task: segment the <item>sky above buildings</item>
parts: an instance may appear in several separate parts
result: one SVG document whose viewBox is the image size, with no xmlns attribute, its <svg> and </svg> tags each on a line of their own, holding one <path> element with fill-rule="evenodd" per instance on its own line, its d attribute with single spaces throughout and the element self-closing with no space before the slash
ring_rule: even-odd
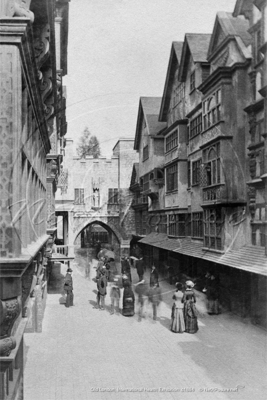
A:
<svg viewBox="0 0 267 400">
<path fill-rule="evenodd" d="M 70 0 L 68 64 L 68 74 L 64 79 L 64 83 L 67 87 L 67 110 L 68 130 L 67 137 L 72 138 L 77 142 L 86 125 L 92 134 L 98 137 L 103 156 L 110 157 L 114 146 L 120 137 L 134 138 L 135 133 L 139 100 L 140 96 L 162 96 L 168 65 L 171 46 L 172 41 L 183 41 L 185 33 L 212 33 L 217 11 L 233 12 L 236 0 Z"/>
</svg>

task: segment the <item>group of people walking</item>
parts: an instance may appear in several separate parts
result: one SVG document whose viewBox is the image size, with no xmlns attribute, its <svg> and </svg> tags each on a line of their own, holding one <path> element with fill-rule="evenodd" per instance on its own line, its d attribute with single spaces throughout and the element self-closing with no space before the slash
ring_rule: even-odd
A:
<svg viewBox="0 0 267 400">
<path fill-rule="evenodd" d="M 153 264 L 150 275 L 149 283 L 146 282 L 144 277 L 145 271 L 145 264 L 142 258 L 136 260 L 135 265 L 139 280 L 136 284 L 132 284 L 131 267 L 130 257 L 121 257 L 121 271 L 117 272 L 115 261 L 101 256 L 99 258 L 96 270 L 96 282 L 97 286 L 96 307 L 100 310 L 104 310 L 106 306 L 105 301 L 108 285 L 110 289 L 111 309 L 110 314 L 120 314 L 120 306 L 121 292 L 123 289 L 122 302 L 122 315 L 128 317 L 135 315 L 135 296 L 137 296 L 138 316 L 140 322 L 144 314 L 144 307 L 146 300 L 152 306 L 153 320 L 157 321 L 157 311 L 162 299 L 161 289 L 159 283 L 159 275 L 157 270 Z M 173 301 L 171 316 L 171 331 L 177 333 L 196 333 L 198 330 L 198 322 L 196 304 L 196 296 L 194 290 L 194 284 L 191 280 L 185 281 L 185 287 L 181 282 L 176 283 L 176 290 L 172 297 Z M 214 276 L 207 272 L 205 279 L 205 287 L 202 291 L 207 293 L 208 305 L 208 314 L 219 314 L 218 285 Z M 73 290 L 72 269 L 68 267 L 64 282 L 64 290 L 66 294 L 66 307 L 73 306 Z M 112 260 L 114 265 L 111 269 Z"/>
<path fill-rule="evenodd" d="M 171 326 L 171 330 L 176 333 L 181 333 L 185 332 L 190 333 L 195 333 L 198 331 L 198 327 L 197 312 L 195 304 L 197 299 L 193 290 L 194 284 L 192 281 L 188 280 L 186 283 L 186 288 L 183 292 L 183 286 L 181 282 L 176 283 L 176 291 L 173 296 L 174 302 L 172 308 L 172 313 L 171 317 L 172 321 Z"/>
<path fill-rule="evenodd" d="M 138 283 L 132 284 L 131 268 L 130 259 L 127 257 L 121 257 L 121 269 L 120 273 L 115 269 L 109 274 L 107 270 L 107 261 L 104 257 L 100 257 L 97 268 L 96 273 L 97 292 L 96 305 L 94 308 L 97 308 L 101 310 L 105 310 L 105 298 L 107 294 L 107 287 L 110 286 L 111 312 L 110 310 L 111 315 L 120 313 L 119 305 L 121 297 L 121 291 L 123 291 L 122 300 L 122 315 L 128 317 L 135 315 L 135 297 L 137 296 L 138 313 L 139 321 L 141 320 L 144 315 L 144 305 L 147 298 L 152 307 L 153 315 L 153 319 L 157 320 L 157 309 L 162 299 L 161 290 L 159 286 L 158 273 L 154 265 L 152 268 L 149 285 L 145 281 L 144 277 L 145 267 L 142 257 L 136 261 L 136 268 L 139 278 Z"/>
</svg>

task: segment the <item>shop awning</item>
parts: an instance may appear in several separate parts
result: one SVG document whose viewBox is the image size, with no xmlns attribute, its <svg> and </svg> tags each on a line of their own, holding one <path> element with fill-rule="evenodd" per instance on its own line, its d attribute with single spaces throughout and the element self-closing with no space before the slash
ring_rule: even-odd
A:
<svg viewBox="0 0 267 400">
<path fill-rule="evenodd" d="M 168 250 L 173 250 L 178 247 L 177 243 L 177 239 L 173 239 L 169 238 L 166 234 L 159 233 L 155 233 L 155 232 L 148 235 L 139 241 L 139 243 L 147 244 L 152 246 L 157 247 Z"/>
<path fill-rule="evenodd" d="M 229 250 L 222 254 L 204 249 L 202 242 L 192 240 L 191 238 L 171 239 L 166 234 L 156 233 L 151 233 L 139 241 L 139 242 L 185 255 L 198 258 L 235 268 L 249 272 L 267 276 L 267 258 L 265 255 L 265 248 L 258 246 L 244 246 L 237 250 Z"/>
</svg>

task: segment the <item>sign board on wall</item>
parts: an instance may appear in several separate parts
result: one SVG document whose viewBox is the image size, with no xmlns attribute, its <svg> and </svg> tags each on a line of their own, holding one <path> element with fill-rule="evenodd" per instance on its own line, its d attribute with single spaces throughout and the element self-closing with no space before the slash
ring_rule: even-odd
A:
<svg viewBox="0 0 267 400">
<path fill-rule="evenodd" d="M 123 248 L 129 248 L 130 246 L 130 240 L 121 240 L 120 247 Z"/>
</svg>

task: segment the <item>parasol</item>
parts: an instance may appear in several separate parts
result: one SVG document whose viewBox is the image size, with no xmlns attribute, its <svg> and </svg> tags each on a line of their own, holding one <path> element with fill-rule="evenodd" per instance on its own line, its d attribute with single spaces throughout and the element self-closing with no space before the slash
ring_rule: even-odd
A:
<svg viewBox="0 0 267 400">
<path fill-rule="evenodd" d="M 106 249 L 102 249 L 98 254 L 98 258 L 103 257 L 105 257 L 109 259 L 115 259 L 115 253 L 113 251 Z"/>
</svg>

